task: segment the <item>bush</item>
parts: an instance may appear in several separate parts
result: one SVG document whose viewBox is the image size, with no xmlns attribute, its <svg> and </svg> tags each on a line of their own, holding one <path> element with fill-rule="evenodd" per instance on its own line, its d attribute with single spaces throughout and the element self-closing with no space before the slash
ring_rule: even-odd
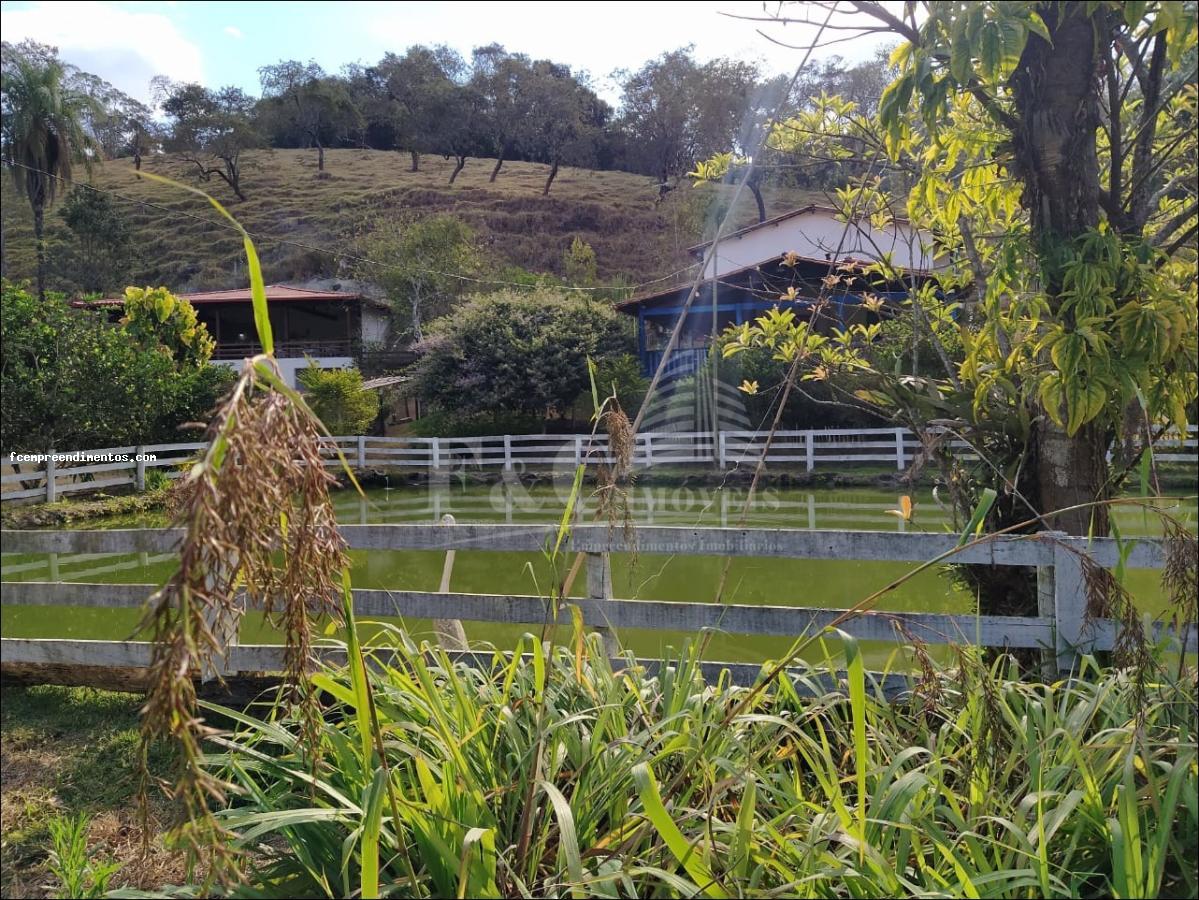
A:
<svg viewBox="0 0 1199 900">
<path fill-rule="evenodd" d="M 581 395 L 590 393 L 589 358 L 601 365 L 632 352 L 631 328 L 608 305 L 545 287 L 520 293 L 506 291 L 475 297 L 453 314 L 431 324 L 429 337 L 417 348 L 423 355 L 413 368 L 410 389 L 434 409 L 449 413 L 456 419 L 487 418 L 499 409 L 507 416 L 525 417 L 540 422 L 546 415 L 563 417 Z"/>
<path fill-rule="evenodd" d="M 322 369 L 311 361 L 309 366 L 297 373 L 297 380 L 306 393 L 306 401 L 332 435 L 354 435 L 365 434 L 378 416 L 380 401 L 377 391 L 362 388 L 363 381 L 361 373 L 355 369 Z"/>
</svg>

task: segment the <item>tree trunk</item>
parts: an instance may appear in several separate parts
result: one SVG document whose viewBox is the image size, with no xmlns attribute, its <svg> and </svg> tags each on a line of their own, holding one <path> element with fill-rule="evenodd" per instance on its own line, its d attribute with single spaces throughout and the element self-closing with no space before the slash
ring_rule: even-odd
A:
<svg viewBox="0 0 1199 900">
<path fill-rule="evenodd" d="M 409 171 L 414 173 L 419 171 L 420 155 L 416 150 L 410 150 L 411 166 Z"/>
<path fill-rule="evenodd" d="M 1084 426 L 1071 438 L 1064 428 L 1045 419 L 1036 431 L 1036 441 L 1038 509 L 1049 518 L 1050 526 L 1074 535 L 1106 535 L 1110 527 L 1108 508 L 1104 506 L 1086 506 L 1094 501 L 1108 498 L 1110 493 L 1107 488 L 1108 464 L 1106 455 L 1110 437 L 1106 429 L 1095 423 Z M 1057 509 L 1066 511 L 1050 517 Z"/>
<path fill-rule="evenodd" d="M 411 299 L 411 310 L 414 341 L 418 343 L 423 340 L 423 332 L 421 320 L 421 298 L 419 289 L 414 289 Z"/>
<path fill-rule="evenodd" d="M 1100 124 L 1098 88 L 1102 47 L 1097 30 L 1104 17 L 1088 15 L 1083 4 L 1038 3 L 1038 8 L 1050 32 L 1051 42 L 1031 34 L 1011 80 L 1017 120 L 1015 139 L 1016 172 L 1024 184 L 1022 203 L 1030 214 L 1033 243 L 1040 257 L 1050 308 L 1058 312 L 1063 304 L 1062 285 L 1053 281 L 1053 259 L 1064 246 L 1097 227 L 1100 219 L 1100 175 L 1096 135 Z M 1097 426 L 1085 426 L 1072 437 L 1045 416 L 1036 431 L 1036 501 L 1042 514 L 1107 498 L 1107 431 Z M 1056 516 L 1053 526 L 1075 534 L 1107 534 L 1107 516 L 1097 508 L 1085 508 Z M 1063 372 L 1065 378 L 1079 377 L 1077 373 Z"/>
<path fill-rule="evenodd" d="M 761 191 L 759 186 L 753 178 L 747 182 L 747 186 L 751 192 L 755 200 L 757 206 L 759 223 L 765 222 L 767 216 L 766 209 Z"/>
<path fill-rule="evenodd" d="M 463 155 L 459 156 L 456 156 L 456 164 L 448 183 L 452 185 L 466 164 L 467 157 Z"/>
<path fill-rule="evenodd" d="M 549 194 L 551 186 L 557 175 L 559 170 L 559 163 L 556 159 L 552 164 L 552 165 L 543 190 L 543 197 Z"/>
<path fill-rule="evenodd" d="M 503 164 L 505 153 L 503 149 L 501 149 L 499 156 L 489 178 L 490 184 L 495 182 Z"/>
<path fill-rule="evenodd" d="M 216 170 L 232 189 L 239 200 L 244 202 L 246 197 L 240 187 L 240 168 L 235 164 L 226 162 L 225 171 Z"/>
<path fill-rule="evenodd" d="M 44 302 L 46 295 L 46 267 L 44 233 L 44 202 L 34 202 L 32 208 L 34 219 L 35 242 L 36 248 L 36 283 L 39 300 Z"/>
</svg>

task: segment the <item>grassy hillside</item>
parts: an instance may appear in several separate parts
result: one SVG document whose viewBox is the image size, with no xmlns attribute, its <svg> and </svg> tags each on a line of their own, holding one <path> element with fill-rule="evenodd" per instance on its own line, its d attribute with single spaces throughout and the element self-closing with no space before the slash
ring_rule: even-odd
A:
<svg viewBox="0 0 1199 900">
<path fill-rule="evenodd" d="M 242 203 L 216 178 L 206 185 L 256 237 L 269 281 L 298 281 L 317 276 L 347 277 L 349 264 L 335 255 L 350 250 L 353 236 L 371 216 L 451 213 L 474 226 L 495 268 L 513 264 L 532 271 L 560 272 L 563 252 L 576 235 L 593 245 L 602 281 L 624 276 L 637 283 L 671 272 L 691 262 L 683 250 L 700 239 L 717 190 L 727 193 L 732 189 L 682 185 L 658 205 L 655 179 L 623 173 L 562 168 L 548 198 L 541 194 L 547 166 L 508 162 L 494 184 L 488 182 L 492 161 L 472 158 L 453 186 L 446 184 L 453 163 L 434 156 L 424 157 L 420 173 L 408 172 L 408 156 L 386 151 L 329 150 L 325 177 L 318 177 L 315 153 L 299 150 L 264 150 L 246 154 L 243 189 L 249 199 Z M 219 218 L 201 199 L 136 177 L 131 161 L 122 159 L 96 166 L 90 179 L 95 187 L 114 192 L 133 227 L 139 258 L 132 281 L 167 285 L 177 290 L 214 289 L 245 283 L 238 236 L 216 224 Z M 30 209 L 5 177 L 3 188 L 6 261 L 10 278 L 30 277 L 34 267 Z M 144 169 L 194 183 L 186 164 L 168 156 L 147 161 Z M 772 197 L 769 213 L 776 214 L 808 200 L 800 193 Z M 736 219 L 743 224 L 755 220 L 752 197 L 745 193 Z M 52 242 L 66 229 L 55 209 L 46 216 Z M 319 252 L 283 243 L 279 239 L 318 246 Z"/>
</svg>

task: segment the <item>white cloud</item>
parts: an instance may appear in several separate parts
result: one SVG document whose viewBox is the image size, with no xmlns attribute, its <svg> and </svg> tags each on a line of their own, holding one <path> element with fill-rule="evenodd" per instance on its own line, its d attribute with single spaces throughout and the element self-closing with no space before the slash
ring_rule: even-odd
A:
<svg viewBox="0 0 1199 900">
<path fill-rule="evenodd" d="M 62 59 L 107 80 L 124 92 L 143 101 L 149 99 L 149 80 L 161 73 L 180 81 L 202 81 L 204 73 L 200 49 L 186 39 L 167 16 L 156 13 L 133 12 L 104 3 L 90 2 L 39 2 L 25 9 L 4 10 L 4 38 L 16 42 L 27 38 L 58 47 Z"/>
<path fill-rule="evenodd" d="M 238 28 L 232 25 L 224 26 L 224 32 L 231 37 L 240 40 L 244 38 L 244 33 Z"/>
</svg>

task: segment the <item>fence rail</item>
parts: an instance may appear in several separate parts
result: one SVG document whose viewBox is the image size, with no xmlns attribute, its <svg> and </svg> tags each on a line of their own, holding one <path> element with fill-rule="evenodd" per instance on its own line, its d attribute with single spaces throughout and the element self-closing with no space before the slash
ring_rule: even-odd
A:
<svg viewBox="0 0 1199 900">
<path fill-rule="evenodd" d="M 537 435 L 462 437 L 410 437 L 338 436 L 326 441 L 326 465 L 339 466 L 338 450 L 355 469 L 445 472 L 453 470 L 490 469 L 513 472 L 611 462 L 605 435 Z M 51 449 L 45 462 L 26 462 L 10 453 L 0 455 L 13 471 L 0 475 L 0 502 L 35 499 L 50 502 L 69 493 L 124 486 L 144 490 L 148 472 L 161 471 L 169 478 L 178 477 L 203 443 L 188 442 L 98 449 L 79 454 L 80 460 L 58 461 Z M 807 472 L 825 466 L 885 464 L 903 472 L 923 449 L 916 435 L 902 428 L 792 430 L 776 432 L 766 455 L 766 463 L 802 465 Z M 767 436 L 763 431 L 716 431 L 647 432 L 637 435 L 634 450 L 634 467 L 648 469 L 657 466 L 706 465 L 724 468 L 755 462 L 766 448 Z M 1199 443 L 1196 426 L 1191 425 L 1185 440 L 1175 437 L 1160 439 L 1155 448 L 1156 459 L 1167 462 L 1199 463 Z M 963 454 L 971 453 L 965 442 L 953 441 L 950 445 Z"/>
<path fill-rule="evenodd" d="M 1041 650 L 1047 674 L 1073 669 L 1079 654 L 1112 649 L 1117 637 L 1117 623 L 1088 616 L 1084 573 L 1087 559 L 1107 568 L 1121 563 L 1121 545 L 1116 540 L 1075 538 L 1058 533 L 995 537 L 958 549 L 954 535 L 735 528 L 649 527 L 638 528 L 634 543 L 639 554 L 921 562 L 950 554 L 954 563 L 1037 567 L 1039 608 L 1036 616 L 959 615 L 929 612 L 866 612 L 843 621 L 838 627 L 859 639 L 962 643 Z M 606 645 L 617 651 L 619 629 L 716 630 L 739 634 L 795 637 L 828 628 L 844 610 L 784 604 L 746 605 L 613 598 L 609 554 L 633 549 L 623 535 L 602 524 L 575 527 L 568 550 L 587 554 L 587 595 L 575 600 L 586 624 L 604 632 Z M 555 535 L 554 525 L 387 524 L 339 526 L 351 550 L 540 552 Z M 360 615 L 460 619 L 479 622 L 541 624 L 552 614 L 546 598 L 535 596 L 354 589 L 354 607 Z M 183 535 L 178 529 L 117 529 L 107 530 L 0 532 L 5 554 L 171 554 Z M 149 655 L 147 644 L 136 642 L 6 639 L 1 642 L 4 662 L 85 666 L 144 666 Z M 54 581 L 1 583 L 4 605 L 138 607 L 156 587 L 149 584 L 101 584 Z M 279 647 L 239 645 L 226 664 L 226 672 L 277 670 Z M 1163 542 L 1146 539 L 1123 547 L 1123 565 L 1138 568 L 1162 568 L 1167 560 Z M 729 670 L 734 679 L 753 681 L 761 668 L 750 664 L 711 663 Z M 1180 635 L 1159 631 L 1196 648 L 1196 629 L 1192 624 Z"/>
</svg>

